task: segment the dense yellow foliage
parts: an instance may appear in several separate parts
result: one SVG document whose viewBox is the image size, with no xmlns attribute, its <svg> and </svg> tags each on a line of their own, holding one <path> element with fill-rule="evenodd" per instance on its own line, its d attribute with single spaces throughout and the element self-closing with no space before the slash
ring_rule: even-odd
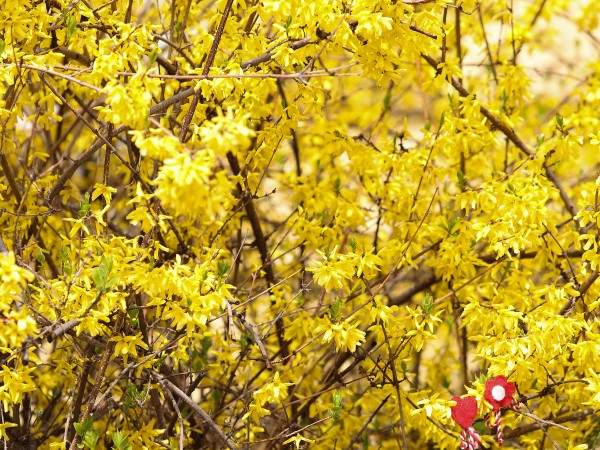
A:
<svg viewBox="0 0 600 450">
<path fill-rule="evenodd" d="M 503 411 L 504 447 L 579 449 L 600 447 L 600 378 L 599 187 L 600 122 L 599 3 L 591 0 L 404 0 L 21 0 L 6 1 L 0 12 L 0 278 L 0 437 L 9 448 L 74 449 L 293 448 L 456 449 L 461 429 L 451 419 L 452 396 L 469 394 L 478 400 L 477 428 L 487 449 L 498 445 L 486 423 L 492 410 L 483 397 L 486 380 L 501 374 L 515 384 L 523 409 Z"/>
</svg>

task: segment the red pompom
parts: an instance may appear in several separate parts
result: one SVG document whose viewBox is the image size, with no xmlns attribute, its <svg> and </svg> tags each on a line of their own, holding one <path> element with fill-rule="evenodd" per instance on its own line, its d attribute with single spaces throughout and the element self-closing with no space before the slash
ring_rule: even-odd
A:
<svg viewBox="0 0 600 450">
<path fill-rule="evenodd" d="M 514 384 L 507 381 L 506 377 L 499 375 L 492 379 L 486 381 L 485 388 L 484 397 L 487 402 L 491 404 L 493 409 L 497 410 L 502 407 L 509 407 L 513 401 L 513 396 L 516 390 Z"/>
</svg>

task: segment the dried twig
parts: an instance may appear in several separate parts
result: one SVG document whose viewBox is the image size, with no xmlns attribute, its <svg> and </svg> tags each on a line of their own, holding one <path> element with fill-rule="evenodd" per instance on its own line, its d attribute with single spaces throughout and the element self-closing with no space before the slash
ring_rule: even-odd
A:
<svg viewBox="0 0 600 450">
<path fill-rule="evenodd" d="M 506 440 L 507 439 L 514 438 L 550 426 L 549 424 L 542 422 L 536 422 L 536 423 L 517 428 L 503 433 Z M 584 420 L 583 419 L 597 412 L 597 411 L 592 408 L 591 408 L 571 414 L 554 418 L 550 424 L 554 425 L 567 422 Z"/>
<path fill-rule="evenodd" d="M 206 62 L 203 71 L 203 75 L 208 75 L 215 58 L 218 47 L 222 37 L 226 22 L 233 4 L 233 0 L 228 0 L 225 7 L 221 20 L 218 27 Z M 195 92 L 187 114 L 185 115 L 181 129 L 179 138 L 181 142 L 184 142 L 195 111 L 203 92 L 199 90 Z"/>
<path fill-rule="evenodd" d="M 520 150 L 526 155 L 533 159 L 538 157 L 521 139 L 513 130 L 498 117 L 485 107 L 481 105 L 479 108 L 482 115 L 487 118 L 492 126 L 500 131 Z M 548 178 L 559 192 L 562 200 L 568 211 L 573 217 L 577 215 L 578 210 L 574 202 L 569 196 L 555 173 L 544 160 L 542 164 Z M 458 79 L 452 77 L 449 81 L 461 97 L 467 97 L 471 95 Z M 439 76 L 442 70 L 438 68 L 438 64 L 434 59 L 427 55 L 421 54 L 422 58 L 426 60 L 431 67 L 435 69 Z"/>
<path fill-rule="evenodd" d="M 153 372 L 153 376 L 162 386 L 166 387 L 185 402 L 191 409 L 195 413 L 203 419 L 208 425 L 221 439 L 230 450 L 237 450 L 237 447 L 234 443 L 202 408 L 180 389 L 174 384 L 166 378 L 163 377 L 155 372 Z"/>
</svg>

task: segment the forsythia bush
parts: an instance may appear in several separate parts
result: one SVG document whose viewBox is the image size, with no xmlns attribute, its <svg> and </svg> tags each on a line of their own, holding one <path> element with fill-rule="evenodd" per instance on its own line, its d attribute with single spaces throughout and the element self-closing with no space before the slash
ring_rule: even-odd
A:
<svg viewBox="0 0 600 450">
<path fill-rule="evenodd" d="M 600 250 L 600 65 L 598 54 L 600 3 L 590 0 L 312 0 L 6 0 L 0 12 L 0 164 L 0 446 L 11 449 L 214 449 L 273 448 L 450 449 L 483 447 L 571 449 L 600 448 Z"/>
</svg>

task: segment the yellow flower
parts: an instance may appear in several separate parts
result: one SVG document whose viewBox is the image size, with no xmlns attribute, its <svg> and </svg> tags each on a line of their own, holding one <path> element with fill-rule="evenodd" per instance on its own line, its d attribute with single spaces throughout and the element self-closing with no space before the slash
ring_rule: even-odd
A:
<svg viewBox="0 0 600 450">
<path fill-rule="evenodd" d="M 117 189 L 98 183 L 94 184 L 94 189 L 91 198 L 92 201 L 96 200 L 101 195 L 104 199 L 106 204 L 110 204 L 113 193 L 117 192 Z"/>
<path fill-rule="evenodd" d="M 299 434 L 296 434 L 296 435 L 283 442 L 283 444 L 287 444 L 293 442 L 296 447 L 296 449 L 299 449 L 302 442 L 313 443 L 316 441 L 312 440 L 303 437 Z"/>
<path fill-rule="evenodd" d="M 142 341 L 140 332 L 137 336 L 131 336 L 119 337 L 111 338 L 112 341 L 116 341 L 117 343 L 114 351 L 113 356 L 122 356 L 125 364 L 127 364 L 128 356 L 130 354 L 137 358 L 137 347 L 141 347 L 148 350 L 148 346 Z"/>
<path fill-rule="evenodd" d="M 324 287 L 327 292 L 333 289 L 340 289 L 344 287 L 344 280 L 352 278 L 355 272 L 354 264 L 343 255 L 337 255 L 337 245 L 330 253 L 326 252 L 316 251 L 325 259 L 321 262 L 317 263 L 317 267 L 307 269 L 314 272 L 315 282 Z"/>
<path fill-rule="evenodd" d="M 17 424 L 6 422 L 7 423 L 0 424 L 0 439 L 7 441 L 9 440 L 9 439 L 6 433 L 6 429 L 9 428 L 13 427 L 17 427 Z"/>
</svg>

